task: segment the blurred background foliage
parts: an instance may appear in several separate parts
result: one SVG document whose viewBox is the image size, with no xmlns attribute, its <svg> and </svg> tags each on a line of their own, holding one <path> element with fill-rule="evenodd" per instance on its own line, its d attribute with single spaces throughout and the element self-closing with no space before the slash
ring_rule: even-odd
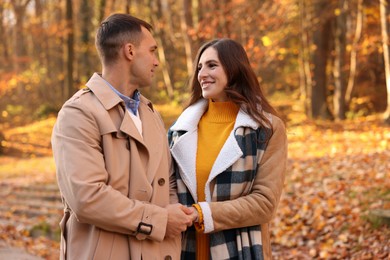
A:
<svg viewBox="0 0 390 260">
<path fill-rule="evenodd" d="M 194 0 L 93 0 L 0 0 L 0 93 L 0 123 L 3 129 L 28 123 L 57 113 L 64 101 L 84 85 L 93 72 L 101 70 L 94 44 L 94 37 L 96 29 L 104 18 L 114 12 L 123 12 L 132 14 L 148 21 L 154 26 L 154 33 L 159 46 L 160 69 L 153 85 L 142 92 L 158 105 L 179 108 L 188 100 L 189 92 L 186 84 L 191 72 L 196 51 L 204 42 L 217 37 L 229 37 L 243 43 L 263 88 L 288 121 L 293 119 L 288 114 L 293 108 L 309 119 L 319 119 L 340 120 L 383 113 L 385 120 L 389 117 L 388 95 L 386 86 L 387 25 L 387 1 L 348 0 L 236 0 L 216 1 Z M 385 11 L 381 13 L 380 3 Z"/>
<path fill-rule="evenodd" d="M 273 254 L 275 259 L 389 259 L 390 227 L 370 222 L 373 210 L 390 210 L 390 129 L 388 125 L 390 116 L 390 79 L 388 27 L 389 0 L 126 0 L 0 0 L 0 197 L 0 247 L 7 245 L 23 248 L 46 259 L 59 259 L 58 223 L 63 212 L 55 175 L 55 167 L 51 155 L 50 135 L 58 112 L 65 100 L 81 88 L 92 74 L 101 70 L 94 44 L 94 35 L 101 21 L 110 14 L 116 12 L 130 13 L 154 24 L 154 34 L 158 43 L 159 69 L 152 86 L 141 91 L 152 100 L 162 115 L 167 127 L 176 119 L 189 97 L 188 80 L 198 48 L 206 41 L 219 37 L 231 37 L 244 45 L 262 87 L 286 121 L 289 144 L 289 158 L 285 189 L 272 228 Z"/>
</svg>

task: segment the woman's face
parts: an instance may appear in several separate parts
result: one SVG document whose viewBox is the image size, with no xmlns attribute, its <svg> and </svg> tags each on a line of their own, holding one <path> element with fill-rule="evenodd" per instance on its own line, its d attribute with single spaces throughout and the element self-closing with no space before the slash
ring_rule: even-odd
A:
<svg viewBox="0 0 390 260">
<path fill-rule="evenodd" d="M 226 88 L 228 81 L 227 76 L 223 67 L 218 57 L 217 51 L 212 47 L 208 47 L 202 54 L 199 60 L 198 67 L 198 80 L 200 84 L 202 91 L 202 96 L 206 99 L 211 99 L 216 102 L 227 101 L 228 99 L 226 94 L 224 90 Z"/>
</svg>

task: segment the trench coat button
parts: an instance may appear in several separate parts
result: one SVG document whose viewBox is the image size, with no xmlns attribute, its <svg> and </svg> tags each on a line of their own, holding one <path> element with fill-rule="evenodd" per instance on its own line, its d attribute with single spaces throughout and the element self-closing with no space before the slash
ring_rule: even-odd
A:
<svg viewBox="0 0 390 260">
<path fill-rule="evenodd" d="M 169 254 L 168 256 L 165 256 L 164 260 L 172 260 L 172 258 Z"/>
<path fill-rule="evenodd" d="M 164 178 L 160 178 L 158 181 L 158 183 L 161 187 L 162 186 L 165 184 L 165 179 Z"/>
</svg>

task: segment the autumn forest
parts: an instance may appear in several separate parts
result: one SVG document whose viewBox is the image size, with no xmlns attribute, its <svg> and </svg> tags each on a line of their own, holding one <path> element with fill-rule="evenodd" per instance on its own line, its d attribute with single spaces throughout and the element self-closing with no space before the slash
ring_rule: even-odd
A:
<svg viewBox="0 0 390 260">
<path fill-rule="evenodd" d="M 284 193 L 276 215 L 271 225 L 273 254 L 275 259 L 388 259 L 390 255 L 390 89 L 390 0 L 227 0 L 221 1 L 185 0 L 0 0 L 0 196 L 0 259 L 2 248 L 19 248 L 33 255 L 47 259 L 58 259 L 58 222 L 62 213 L 62 207 L 56 184 L 55 167 L 51 157 L 50 134 L 58 112 L 64 102 L 86 83 L 92 73 L 101 70 L 94 43 L 95 31 L 104 18 L 114 12 L 130 13 L 151 23 L 154 28 L 153 34 L 158 44 L 159 69 L 152 86 L 143 90 L 143 94 L 153 101 L 162 116 L 167 127 L 175 120 L 190 97 L 187 82 L 191 74 L 196 51 L 204 42 L 216 38 L 233 38 L 244 46 L 263 89 L 286 122 L 289 141 L 289 161 Z"/>
</svg>

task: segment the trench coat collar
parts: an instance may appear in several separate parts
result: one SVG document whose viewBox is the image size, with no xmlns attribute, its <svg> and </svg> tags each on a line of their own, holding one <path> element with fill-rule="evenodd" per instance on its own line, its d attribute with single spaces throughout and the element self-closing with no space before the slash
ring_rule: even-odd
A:
<svg viewBox="0 0 390 260">
<path fill-rule="evenodd" d="M 120 104 L 124 109 L 126 111 L 123 100 L 109 87 L 105 81 L 98 73 L 94 73 L 86 85 L 92 91 L 103 106 L 107 111 Z M 123 117 L 123 120 L 120 126 L 120 130 L 125 133 L 134 138 L 143 144 L 143 139 L 139 133 L 133 121 L 129 115 L 126 112 Z M 144 118 L 146 121 L 146 125 L 148 125 L 147 121 L 151 118 L 144 115 L 150 110 L 154 112 L 153 106 L 151 102 L 141 95 L 140 96 L 139 116 L 144 125 Z"/>
<path fill-rule="evenodd" d="M 155 132 L 160 130 L 155 127 L 158 123 L 156 118 L 154 109 L 152 103 L 142 95 L 140 95 L 140 104 L 138 108 L 139 116 L 142 122 L 143 134 L 143 138 L 140 134 L 125 107 L 124 102 L 107 84 L 104 80 L 98 73 L 94 73 L 86 85 L 95 95 L 107 111 L 119 105 L 123 107 L 124 114 L 120 123 L 119 130 L 137 141 L 141 144 L 146 147 L 149 163 L 147 176 L 150 182 L 152 180 L 156 171 L 152 166 L 158 164 L 153 164 L 152 160 L 159 160 L 162 155 L 161 149 L 155 149 L 155 147 L 162 147 L 163 145 L 159 134 Z M 106 123 L 114 128 L 110 131 L 118 131 L 115 127 L 115 123 L 112 124 Z"/>
</svg>

